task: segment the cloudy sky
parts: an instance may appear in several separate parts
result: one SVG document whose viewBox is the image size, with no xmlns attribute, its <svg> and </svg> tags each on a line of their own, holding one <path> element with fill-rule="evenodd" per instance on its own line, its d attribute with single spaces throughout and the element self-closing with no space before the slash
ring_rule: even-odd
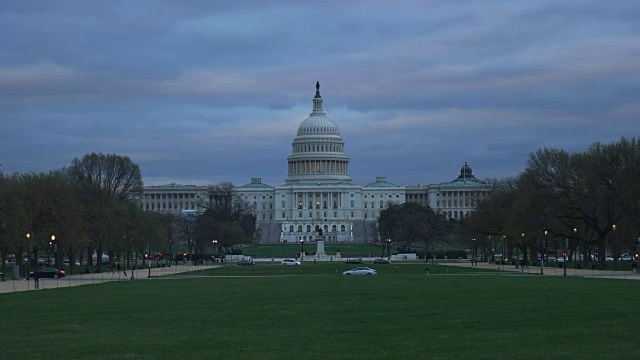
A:
<svg viewBox="0 0 640 360">
<path fill-rule="evenodd" d="M 70 164 L 72 159 L 94 151 L 128 156 L 141 167 L 146 186 L 172 182 L 203 185 L 230 180 L 239 186 L 258 176 L 271 185 L 284 184 L 292 141 L 301 122 L 311 113 L 315 81 L 320 81 L 325 111 L 339 126 L 350 161 L 350 174 L 356 184 L 365 184 L 382 175 L 398 185 L 438 183 L 453 180 L 466 160 L 479 178 L 515 176 L 523 169 L 529 153 L 543 146 L 582 151 L 593 142 L 612 142 L 623 136 L 640 136 L 640 1 L 620 1 L 308 1 L 177 1 L 161 0 L 115 1 L 93 0 L 39 1 L 5 0 L 0 5 L 0 170 L 6 173 L 54 170 Z"/>
</svg>

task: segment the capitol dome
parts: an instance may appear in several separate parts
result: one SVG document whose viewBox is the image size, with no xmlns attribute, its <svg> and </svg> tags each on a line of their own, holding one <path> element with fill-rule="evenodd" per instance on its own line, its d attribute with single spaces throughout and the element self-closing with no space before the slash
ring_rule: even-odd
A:
<svg viewBox="0 0 640 360">
<path fill-rule="evenodd" d="M 297 136 L 312 135 L 333 135 L 340 136 L 339 130 L 337 126 L 333 120 L 325 115 L 313 114 L 302 122 L 298 129 Z"/>
<path fill-rule="evenodd" d="M 319 89 L 319 82 L 316 82 L 316 93 L 313 99 L 313 111 L 300 125 L 292 145 L 292 153 L 288 158 L 288 175 L 286 183 L 290 184 L 311 183 L 317 184 L 322 183 L 350 183 L 351 179 L 348 175 L 348 169 L 349 157 L 344 154 L 344 144 L 337 125 L 324 111 L 322 105 L 323 101 Z"/>
</svg>

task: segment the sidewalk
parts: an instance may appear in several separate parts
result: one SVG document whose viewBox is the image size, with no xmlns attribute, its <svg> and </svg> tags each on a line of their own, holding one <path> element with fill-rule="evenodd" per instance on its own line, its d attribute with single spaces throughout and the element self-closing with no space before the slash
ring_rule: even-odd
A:
<svg viewBox="0 0 640 360">
<path fill-rule="evenodd" d="M 129 268 L 126 278 L 123 271 L 117 272 L 106 272 L 100 273 L 82 274 L 67 276 L 58 279 L 46 278 L 39 279 L 39 286 L 40 290 L 73 286 L 97 284 L 105 282 L 116 281 L 130 281 L 132 273 Z M 151 269 L 151 277 L 203 270 L 215 267 L 215 265 L 201 265 L 197 266 L 189 265 L 176 265 L 169 267 L 160 267 Z M 36 290 L 34 286 L 34 279 L 28 281 L 24 278 L 15 280 L 9 279 L 0 283 L 0 293 L 5 293 L 21 291 L 31 291 Z M 147 268 L 133 270 L 133 280 L 142 280 L 149 278 L 149 269 Z"/>
<path fill-rule="evenodd" d="M 461 262 L 437 262 L 438 265 L 457 266 L 478 268 L 489 269 L 502 272 L 516 273 L 531 275 L 536 274 L 540 275 L 542 270 L 542 276 L 564 276 L 564 269 L 557 266 L 546 266 L 541 270 L 541 266 L 526 266 L 523 268 L 519 267 L 517 268 L 513 265 L 501 265 L 490 263 L 480 262 L 472 266 L 470 261 L 463 261 Z M 574 276 L 598 278 L 623 279 L 640 280 L 640 274 L 634 273 L 630 270 L 626 271 L 598 270 L 584 269 L 578 269 L 566 268 L 566 276 Z"/>
</svg>

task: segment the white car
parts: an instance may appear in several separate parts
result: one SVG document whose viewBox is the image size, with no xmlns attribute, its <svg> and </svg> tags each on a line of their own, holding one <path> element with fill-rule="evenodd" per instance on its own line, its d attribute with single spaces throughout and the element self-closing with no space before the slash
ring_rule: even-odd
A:
<svg viewBox="0 0 640 360">
<path fill-rule="evenodd" d="M 281 265 L 292 266 L 301 265 L 301 262 L 297 260 L 293 259 L 283 259 L 281 263 L 283 264 Z"/>
<path fill-rule="evenodd" d="M 343 272 L 342 275 L 377 275 L 377 271 L 374 269 L 367 267 L 357 267 Z"/>
</svg>

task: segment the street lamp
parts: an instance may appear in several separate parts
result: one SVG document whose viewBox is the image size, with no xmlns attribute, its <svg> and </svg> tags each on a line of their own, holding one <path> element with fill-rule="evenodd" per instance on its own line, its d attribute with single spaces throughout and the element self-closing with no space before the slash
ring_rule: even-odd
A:
<svg viewBox="0 0 640 360">
<path fill-rule="evenodd" d="M 300 240 L 301 246 L 301 260 L 303 259 L 304 255 L 304 240 L 302 239 Z"/>
<path fill-rule="evenodd" d="M 612 232 L 613 230 L 612 235 L 613 241 L 615 244 L 615 233 L 617 228 L 615 223 L 614 225 L 613 223 L 612 228 Z"/>
<path fill-rule="evenodd" d="M 218 241 L 214 239 L 213 241 L 212 239 L 213 249 L 214 260 L 215 262 L 216 249 L 217 245 L 216 245 Z"/>
<path fill-rule="evenodd" d="M 30 240 L 31 234 L 29 233 L 26 234 L 27 244 L 27 268 L 26 279 L 29 280 L 30 278 L 30 271 L 31 255 Z"/>
<path fill-rule="evenodd" d="M 524 241 L 525 239 L 525 234 L 524 231 L 521 235 L 522 239 L 521 244 L 523 248 L 523 258 L 520 264 L 521 266 L 521 271 L 524 271 L 524 268 L 526 252 L 524 251 L 525 247 Z"/>
<path fill-rule="evenodd" d="M 566 263 L 567 259 L 566 252 L 566 247 L 568 239 L 566 236 L 563 242 L 563 255 L 562 253 L 563 259 L 563 276 L 566 276 Z"/>
<path fill-rule="evenodd" d="M 390 247 L 391 239 L 387 239 L 387 255 L 390 261 Z"/>
<path fill-rule="evenodd" d="M 577 228 L 574 228 L 573 230 L 574 238 L 576 237 L 577 232 Z M 574 261 L 577 261 L 576 254 L 577 256 L 577 251 L 574 251 Z M 577 246 L 576 247 L 577 249 Z"/>
<path fill-rule="evenodd" d="M 472 238 L 472 257 L 471 262 L 473 267 L 474 266 L 474 262 L 476 262 L 477 255 L 476 242 L 476 238 Z"/>
<path fill-rule="evenodd" d="M 541 254 L 540 256 L 541 262 L 540 261 L 541 267 L 541 275 L 545 274 L 544 273 L 544 269 L 545 255 L 545 246 L 547 242 L 548 231 L 546 230 L 544 230 L 544 242 L 542 245 L 540 250 Z"/>
<path fill-rule="evenodd" d="M 55 235 L 51 235 L 51 242 L 50 242 L 52 253 L 53 251 L 54 258 L 55 260 L 55 242 L 56 238 Z M 48 260 L 50 264 L 51 260 L 50 257 Z"/>
</svg>

